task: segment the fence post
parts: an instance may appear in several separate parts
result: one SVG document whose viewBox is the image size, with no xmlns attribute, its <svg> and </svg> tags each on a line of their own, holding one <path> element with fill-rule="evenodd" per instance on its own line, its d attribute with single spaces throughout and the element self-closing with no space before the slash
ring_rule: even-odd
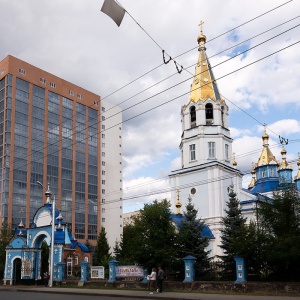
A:
<svg viewBox="0 0 300 300">
<path fill-rule="evenodd" d="M 116 282 L 116 266 L 118 265 L 118 261 L 116 260 L 112 260 L 108 262 L 109 266 L 109 277 L 108 282 L 112 283 Z"/>
<path fill-rule="evenodd" d="M 234 256 L 234 257 L 236 264 L 236 275 L 237 279 L 236 279 L 235 283 L 239 283 L 246 282 L 247 280 L 246 267 L 244 257 L 240 256 Z"/>
<path fill-rule="evenodd" d="M 194 265 L 196 261 L 196 258 L 190 255 L 183 258 L 185 266 L 185 278 L 183 282 L 190 282 L 194 281 L 195 273 L 194 269 Z"/>
</svg>

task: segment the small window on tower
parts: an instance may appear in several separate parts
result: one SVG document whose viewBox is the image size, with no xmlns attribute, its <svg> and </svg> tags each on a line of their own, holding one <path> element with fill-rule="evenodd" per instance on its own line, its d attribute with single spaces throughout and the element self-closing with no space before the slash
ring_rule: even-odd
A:
<svg viewBox="0 0 300 300">
<path fill-rule="evenodd" d="M 192 106 L 190 109 L 190 116 L 191 128 L 196 126 L 196 111 L 195 106 Z"/>
<path fill-rule="evenodd" d="M 206 120 L 206 125 L 210 125 L 214 123 L 213 120 L 213 105 L 211 103 L 207 103 L 209 104 L 206 104 L 205 108 Z"/>
<path fill-rule="evenodd" d="M 191 144 L 190 146 L 189 144 L 190 156 L 190 161 L 192 161 L 196 160 L 195 145 L 196 144 Z"/>
</svg>

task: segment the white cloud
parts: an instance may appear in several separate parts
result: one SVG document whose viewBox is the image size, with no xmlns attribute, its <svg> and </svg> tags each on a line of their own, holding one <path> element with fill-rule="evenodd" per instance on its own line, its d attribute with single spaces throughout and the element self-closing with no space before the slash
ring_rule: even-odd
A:
<svg viewBox="0 0 300 300">
<path fill-rule="evenodd" d="M 207 53 L 213 66 L 229 58 L 235 49 L 217 53 L 293 18 L 300 9 L 300 1 L 293 1 L 259 18 L 254 18 L 282 4 L 281 0 L 268 1 L 261 0 L 258 5 L 251 0 L 245 0 L 241 6 L 237 0 L 190 1 L 188 6 L 186 0 L 175 0 L 171 5 L 169 0 L 152 1 L 123 0 L 121 4 L 156 42 L 152 41 L 127 13 L 120 27 L 100 11 L 102 1 L 54 0 L 46 2 L 38 0 L 0 0 L 1 14 L 0 30 L 1 34 L 0 60 L 10 53 L 36 66 L 100 95 L 108 101 L 120 105 L 122 109 L 126 109 L 123 114 L 123 130 L 124 179 L 147 177 L 149 169 L 157 168 L 157 174 L 167 174 L 170 169 L 180 167 L 180 158 L 175 159 L 182 132 L 180 121 L 181 106 L 187 102 L 194 66 L 178 75 L 174 63 L 163 64 L 161 47 L 181 65 L 187 67 L 196 63 L 198 54 L 197 47 L 198 25 L 200 20 L 204 21 L 203 31 L 207 38 Z M 251 169 L 251 161 L 256 161 L 262 145 L 261 136 L 262 130 L 257 121 L 264 123 L 277 134 L 286 136 L 291 140 L 296 139 L 299 132 L 300 90 L 300 67 L 299 44 L 273 55 L 272 53 L 295 42 L 300 33 L 298 27 L 254 49 L 213 69 L 216 79 L 232 72 L 232 74 L 217 81 L 219 88 L 229 105 L 231 136 L 237 138 L 234 142 L 234 150 L 237 154 L 238 166 L 246 170 Z M 250 47 L 264 41 L 297 24 L 298 18 L 247 42 Z M 298 143 L 286 145 L 289 156 L 299 151 Z M 274 135 L 269 131 L 272 142 L 277 143 Z M 276 146 L 273 151 L 280 155 L 280 147 Z M 222 35 L 223 33 L 236 27 L 235 31 Z M 270 54 L 269 58 L 253 63 Z M 235 72 L 238 69 L 252 63 L 252 65 Z M 181 82 L 183 83 L 171 89 L 168 88 Z M 146 89 L 161 81 L 151 89 Z M 247 153 L 253 150 L 257 153 Z"/>
</svg>

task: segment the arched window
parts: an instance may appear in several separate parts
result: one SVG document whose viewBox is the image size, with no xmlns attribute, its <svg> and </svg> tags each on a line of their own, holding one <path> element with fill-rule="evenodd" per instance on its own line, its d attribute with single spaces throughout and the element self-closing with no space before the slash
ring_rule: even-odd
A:
<svg viewBox="0 0 300 300">
<path fill-rule="evenodd" d="M 70 276 L 72 275 L 72 256 L 69 254 L 67 257 L 67 275 Z"/>
<path fill-rule="evenodd" d="M 191 106 L 193 107 L 190 107 L 190 118 L 191 128 L 196 126 L 196 111 L 195 106 Z"/>
<path fill-rule="evenodd" d="M 207 103 L 209 104 L 206 104 L 205 109 L 206 121 L 206 125 L 214 124 L 213 123 L 213 105 L 211 103 Z"/>
</svg>

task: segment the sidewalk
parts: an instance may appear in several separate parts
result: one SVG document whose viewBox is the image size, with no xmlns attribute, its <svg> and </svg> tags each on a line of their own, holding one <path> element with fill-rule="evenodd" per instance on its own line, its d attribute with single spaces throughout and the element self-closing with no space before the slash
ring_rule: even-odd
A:
<svg viewBox="0 0 300 300">
<path fill-rule="evenodd" d="M 300 297 L 291 295 L 279 296 L 278 295 L 274 296 L 245 295 L 243 294 L 236 295 L 228 294 L 211 294 L 197 293 L 177 292 L 173 292 L 155 293 L 152 295 L 150 295 L 148 290 L 141 291 L 131 290 L 118 290 L 98 289 L 76 288 L 66 288 L 35 286 L 0 286 L 0 295 L 2 290 L 12 290 L 22 292 L 54 293 L 59 294 L 65 294 L 88 295 L 94 295 L 98 296 L 102 295 L 114 297 L 137 298 L 152 299 L 158 298 L 170 300 L 179 299 L 192 300 L 196 299 L 207 300 L 254 300 L 283 300 L 300 299 Z"/>
</svg>

